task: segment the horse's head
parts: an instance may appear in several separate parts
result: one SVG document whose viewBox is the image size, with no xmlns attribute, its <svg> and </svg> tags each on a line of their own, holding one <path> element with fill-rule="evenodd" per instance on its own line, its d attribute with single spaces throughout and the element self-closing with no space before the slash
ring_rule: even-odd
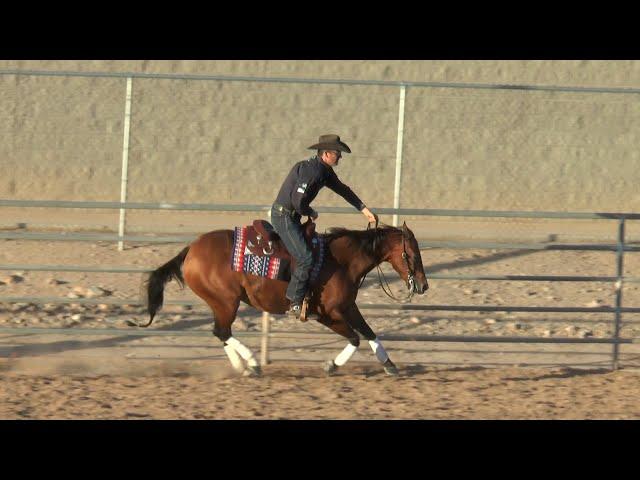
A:
<svg viewBox="0 0 640 480">
<path fill-rule="evenodd" d="M 394 269 L 406 283 L 409 292 L 413 293 L 424 294 L 429 287 L 424 271 L 423 265 L 417 241 L 412 231 L 403 223 L 400 235 L 389 236 L 389 249 L 386 260 L 389 261 Z"/>
</svg>

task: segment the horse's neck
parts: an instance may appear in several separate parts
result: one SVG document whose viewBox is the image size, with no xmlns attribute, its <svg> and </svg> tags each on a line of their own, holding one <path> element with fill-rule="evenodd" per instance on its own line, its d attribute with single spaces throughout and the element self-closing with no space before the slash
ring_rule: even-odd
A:
<svg viewBox="0 0 640 480">
<path fill-rule="evenodd" d="M 361 277 L 365 275 L 382 262 L 386 258 L 384 253 L 379 258 L 365 253 L 355 242 L 350 239 L 343 237 L 335 241 L 338 248 L 332 249 L 332 253 L 339 263 L 347 267 L 349 274 L 353 281 L 358 281 Z"/>
<path fill-rule="evenodd" d="M 360 255 L 354 255 L 351 259 L 349 266 L 350 276 L 356 281 L 368 273 L 381 262 L 368 256 L 361 253 L 360 251 Z"/>
</svg>

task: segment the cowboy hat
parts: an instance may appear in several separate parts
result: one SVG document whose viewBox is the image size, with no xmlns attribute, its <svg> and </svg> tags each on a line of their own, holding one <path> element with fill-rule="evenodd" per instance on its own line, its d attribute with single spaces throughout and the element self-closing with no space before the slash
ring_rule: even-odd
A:
<svg viewBox="0 0 640 480">
<path fill-rule="evenodd" d="M 321 135 L 317 144 L 312 145 L 307 149 L 318 150 L 336 150 L 348 153 L 352 153 L 350 149 L 345 143 L 341 141 L 339 136 L 334 134 L 329 134 L 325 135 Z"/>
</svg>

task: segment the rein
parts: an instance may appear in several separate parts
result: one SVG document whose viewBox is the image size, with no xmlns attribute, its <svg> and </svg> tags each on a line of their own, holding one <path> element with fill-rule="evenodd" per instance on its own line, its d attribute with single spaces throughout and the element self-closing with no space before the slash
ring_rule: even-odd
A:
<svg viewBox="0 0 640 480">
<path fill-rule="evenodd" d="M 373 245 L 373 251 L 375 252 L 376 243 L 377 237 L 378 224 L 378 220 L 376 219 L 375 227 L 374 227 L 376 231 L 374 234 Z M 359 285 L 358 286 L 358 290 L 361 288 L 368 273 L 363 276 L 361 281 Z M 368 223 L 367 226 L 367 232 L 370 228 L 370 223 Z"/>
<path fill-rule="evenodd" d="M 403 233 L 402 238 L 402 246 L 403 248 L 402 257 L 407 267 L 408 273 L 409 294 L 404 299 L 400 299 L 394 296 L 386 278 L 380 267 L 380 263 L 376 264 L 378 275 L 379 285 L 387 296 L 397 302 L 404 303 L 411 300 L 414 294 L 414 273 L 415 273 L 409 264 L 405 246 L 405 239 Z M 374 230 L 375 228 L 373 243 L 373 250 L 376 251 L 376 242 L 378 238 L 378 220 L 376 220 Z M 362 279 L 358 287 L 359 290 L 368 274 L 365 274 Z M 383 278 L 386 285 L 386 289 L 382 282 Z M 370 230 L 370 224 L 367 225 L 367 230 Z"/>
</svg>

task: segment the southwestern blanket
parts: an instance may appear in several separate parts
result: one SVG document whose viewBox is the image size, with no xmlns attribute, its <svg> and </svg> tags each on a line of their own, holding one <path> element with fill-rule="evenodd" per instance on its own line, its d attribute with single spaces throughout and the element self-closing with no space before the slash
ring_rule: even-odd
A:
<svg viewBox="0 0 640 480">
<path fill-rule="evenodd" d="M 290 281 L 291 275 L 291 266 L 288 260 L 279 258 L 272 256 L 261 256 L 253 255 L 247 247 L 247 227 L 235 227 L 234 232 L 232 263 L 231 267 L 233 271 L 242 272 L 272 279 Z M 314 264 L 310 273 L 310 281 L 312 282 L 317 278 L 323 263 L 325 251 L 323 237 L 319 235 L 313 239 L 314 244 L 319 241 L 320 247 L 318 257 L 314 259 Z"/>
</svg>

